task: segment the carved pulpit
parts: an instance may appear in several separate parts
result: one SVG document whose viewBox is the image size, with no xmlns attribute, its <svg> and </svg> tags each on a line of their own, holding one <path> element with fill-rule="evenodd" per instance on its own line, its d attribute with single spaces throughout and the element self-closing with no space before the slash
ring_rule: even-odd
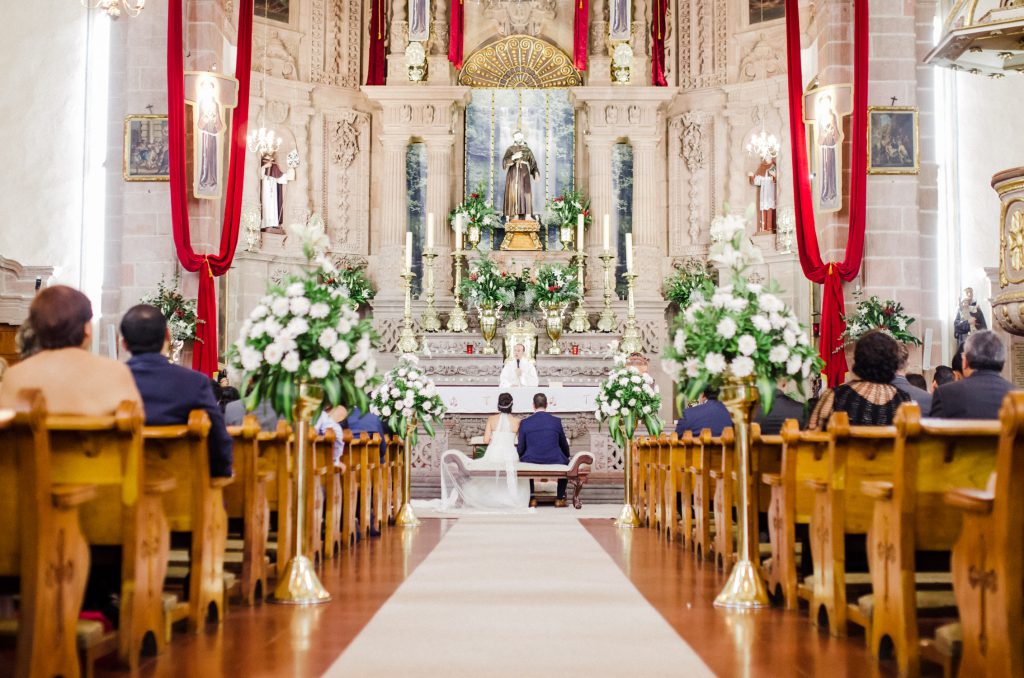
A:
<svg viewBox="0 0 1024 678">
<path fill-rule="evenodd" d="M 193 108 L 193 193 L 196 198 L 216 200 L 222 198 L 225 157 L 224 151 L 230 140 L 229 111 L 237 106 L 239 82 L 234 78 L 211 72 L 184 72 L 185 102 Z"/>
<path fill-rule="evenodd" d="M 811 131 L 811 138 L 809 158 L 815 211 L 822 213 L 837 212 L 842 209 L 843 186 L 842 182 L 843 162 L 842 151 L 845 137 L 844 132 L 843 118 L 853 113 L 853 86 L 847 84 L 820 87 L 809 91 L 804 96 L 804 121 Z"/>
</svg>

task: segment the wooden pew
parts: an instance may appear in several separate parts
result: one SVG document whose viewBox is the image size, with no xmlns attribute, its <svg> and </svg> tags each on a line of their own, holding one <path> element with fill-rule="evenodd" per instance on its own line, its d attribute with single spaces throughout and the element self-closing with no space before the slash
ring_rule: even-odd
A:
<svg viewBox="0 0 1024 678">
<path fill-rule="evenodd" d="M 189 629 L 198 633 L 206 620 L 223 621 L 225 591 L 224 562 L 227 534 L 227 517 L 224 507 L 223 490 L 234 478 L 213 478 L 210 474 L 208 436 L 211 424 L 206 411 L 196 410 L 190 413 L 188 424 L 183 425 L 147 426 L 144 430 L 146 472 L 172 476 L 176 481 L 176 487 L 164 496 L 164 505 L 171 531 L 191 532 L 187 618 Z"/>
<path fill-rule="evenodd" d="M 97 486 L 97 498 L 79 508 L 83 532 L 90 545 L 122 546 L 122 571 L 117 649 L 119 660 L 135 672 L 143 649 L 161 651 L 165 642 L 165 621 L 163 587 L 168 564 L 169 532 L 162 495 L 174 489 L 175 477 L 148 468 L 144 462 L 142 433 L 143 415 L 138 403 L 125 401 L 109 416 L 92 417 L 50 414 L 45 421 L 50 437 L 53 482 L 70 484 L 93 484 Z"/>
<path fill-rule="evenodd" d="M 292 447 L 292 430 L 288 423 L 282 420 L 278 422 L 276 432 L 260 432 L 257 436 L 261 452 L 262 468 L 273 471 L 273 476 L 268 478 L 266 490 L 270 510 L 276 513 L 276 544 L 274 573 L 277 577 L 281 576 L 293 550 L 293 527 L 294 497 Z"/>
<path fill-rule="evenodd" d="M 826 432 L 801 432 L 797 420 L 786 420 L 780 434 L 782 445 L 780 469 L 778 473 L 762 472 L 762 482 L 769 487 L 768 525 L 772 560 L 762 570 L 770 594 L 781 596 L 786 609 L 798 609 L 801 589 L 797 574 L 796 524 L 809 525 L 814 504 L 814 493 L 806 483 L 808 479 L 824 477 L 826 470 L 825 458 L 830 437 Z"/>
<path fill-rule="evenodd" d="M 240 586 L 242 602 L 248 605 L 253 605 L 267 594 L 268 565 L 266 556 L 269 528 L 269 507 L 267 489 L 268 483 L 274 479 L 276 470 L 261 465 L 260 425 L 257 418 L 251 414 L 246 416 L 241 426 L 227 427 L 234 441 L 233 463 L 236 481 L 224 489 L 225 503 L 228 517 L 243 520 L 243 542 Z"/>
<path fill-rule="evenodd" d="M 659 535 L 671 540 L 673 530 L 678 523 L 676 509 L 677 481 L 672 469 L 671 460 L 671 449 L 672 443 L 669 435 L 664 433 L 653 439 L 654 451 L 654 463 L 657 494 L 656 512 Z"/>
<path fill-rule="evenodd" d="M 379 532 L 379 526 L 380 514 L 376 507 L 374 499 L 378 489 L 374 483 L 377 469 L 380 463 L 379 452 L 380 437 L 375 435 L 360 439 L 361 444 L 357 446 L 359 457 L 359 472 L 358 476 L 359 494 L 359 528 L 362 536 L 367 537 L 375 530 Z"/>
<path fill-rule="evenodd" d="M 88 641 L 91 629 L 82 629 L 82 625 L 97 626 L 98 622 L 79 622 L 78 617 L 83 601 L 89 568 L 89 549 L 80 525 L 78 507 L 96 497 L 96 486 L 91 484 L 55 484 L 51 477 L 51 450 L 46 424 L 45 400 L 39 390 L 21 390 L 12 410 L 0 411 L 0 514 L 10 517 L 7 527 L 0 531 L 0 576 L 19 578 L 19 620 L 12 620 L 12 629 L 17 635 L 15 674 L 18 678 L 61 676 L 75 678 L 80 675 L 79 643 L 84 645 L 81 660 L 86 675 L 91 677 L 93 660 L 116 649 L 116 635 L 99 633 L 99 637 Z"/>
<path fill-rule="evenodd" d="M 915 556 L 916 551 L 950 551 L 960 530 L 960 513 L 943 503 L 943 496 L 948 487 L 965 486 L 983 489 L 995 464 L 1000 427 L 998 421 L 969 421 L 921 419 L 920 407 L 914 402 L 900 405 L 895 422 L 896 432 L 893 473 L 887 479 L 862 483 L 862 492 L 874 500 L 872 521 L 867 542 L 873 593 L 867 601 L 871 610 L 869 648 L 874 656 L 879 657 L 885 637 L 890 639 L 900 675 L 916 675 L 919 671 L 918 607 L 953 607 L 952 595 L 944 596 L 939 591 L 920 595 L 915 584 L 917 570 Z"/>
<path fill-rule="evenodd" d="M 720 463 L 720 459 L 716 460 L 714 453 L 716 446 L 720 453 L 721 445 L 713 442 L 710 429 L 704 429 L 695 440 L 695 447 L 691 455 L 692 464 L 688 470 L 693 490 L 693 535 L 691 543 L 694 550 L 703 560 L 713 558 L 711 538 L 711 479 L 709 474 L 715 463 Z"/>
<path fill-rule="evenodd" d="M 716 454 L 717 461 L 711 468 L 709 474 L 714 484 L 714 508 L 713 513 L 715 528 L 713 547 L 713 556 L 719 569 L 726 569 L 730 567 L 734 554 L 733 527 L 735 523 L 733 519 L 733 511 L 735 504 L 735 466 L 734 433 L 732 427 L 726 427 L 718 438 L 712 438 L 712 443 L 720 446 Z"/>
<path fill-rule="evenodd" d="M 960 674 L 966 677 L 981 676 L 1024 676 L 1024 559 L 1021 548 L 1024 541 L 1024 392 L 1016 391 L 1005 396 L 1000 413 L 1002 432 L 997 453 L 994 492 L 969 488 L 953 489 L 946 494 L 945 501 L 962 512 L 963 518 L 961 534 L 953 550 L 952 564 L 954 588 L 959 610 L 962 640 Z"/>
<path fill-rule="evenodd" d="M 846 412 L 837 411 L 830 417 L 828 429 L 829 443 L 826 458 L 825 476 L 807 481 L 815 493 L 810 529 L 810 538 L 814 569 L 812 584 L 810 614 L 812 621 L 820 624 L 825 615 L 832 636 L 846 636 L 846 621 L 852 621 L 868 630 L 869 624 L 857 604 L 847 604 L 847 586 L 851 581 L 846 566 L 845 535 L 867 533 L 871 525 L 873 501 L 859 492 L 863 482 L 886 479 L 892 473 L 896 432 L 895 426 L 850 426 Z"/>
<path fill-rule="evenodd" d="M 693 540 L 693 484 L 689 469 L 691 465 L 691 455 L 694 449 L 694 439 L 690 431 L 685 431 L 681 438 L 674 432 L 670 437 L 670 470 L 679 498 L 680 514 L 673 527 L 676 537 L 682 541 L 684 547 L 689 547 Z"/>
<path fill-rule="evenodd" d="M 323 520 L 322 557 L 326 559 L 332 559 L 341 552 L 341 523 L 342 499 L 341 478 L 344 467 L 342 462 L 335 463 L 334 458 L 335 437 L 336 433 L 332 430 L 327 430 L 323 436 L 318 436 L 314 441 L 314 447 L 317 467 L 316 472 L 320 482 L 319 487 L 322 494 L 322 509 L 318 509 Z M 350 439 L 350 432 L 344 431 L 342 441 L 344 446 L 348 446 Z"/>
</svg>

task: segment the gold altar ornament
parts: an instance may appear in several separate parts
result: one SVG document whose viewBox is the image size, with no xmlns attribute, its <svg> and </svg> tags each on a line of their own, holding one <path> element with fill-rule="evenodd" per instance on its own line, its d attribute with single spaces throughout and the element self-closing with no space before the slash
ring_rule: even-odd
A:
<svg viewBox="0 0 1024 678">
<path fill-rule="evenodd" d="M 498 313 L 494 308 L 479 308 L 479 317 L 481 332 L 485 343 L 480 353 L 486 355 L 492 355 L 497 351 L 491 343 L 497 333 Z"/>
<path fill-rule="evenodd" d="M 547 352 L 550 355 L 560 355 L 562 351 L 558 344 L 563 328 L 562 307 L 556 303 L 552 303 L 547 306 L 545 310 L 545 328 L 551 344 Z"/>
<path fill-rule="evenodd" d="M 531 219 L 512 219 L 506 225 L 504 238 L 499 249 L 506 251 L 540 251 L 542 247 L 539 235 L 540 227 L 539 223 Z"/>
<path fill-rule="evenodd" d="M 459 77 L 459 85 L 482 88 L 527 88 L 531 89 L 575 87 L 584 85 L 582 75 L 575 68 L 569 55 L 550 43 L 528 35 L 512 35 L 497 41 L 475 52 L 466 60 Z"/>
</svg>

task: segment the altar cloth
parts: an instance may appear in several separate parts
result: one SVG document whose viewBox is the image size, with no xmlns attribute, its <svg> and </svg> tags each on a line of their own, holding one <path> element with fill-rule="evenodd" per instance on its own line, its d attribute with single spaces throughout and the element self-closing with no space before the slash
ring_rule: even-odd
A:
<svg viewBox="0 0 1024 678">
<path fill-rule="evenodd" d="M 447 386 L 439 385 L 437 389 L 450 414 L 474 414 L 497 412 L 497 402 L 499 394 L 508 392 L 513 396 L 513 412 L 519 414 L 529 413 L 533 411 L 532 399 L 535 393 L 544 393 L 548 399 L 548 412 L 554 413 L 592 412 L 596 409 L 595 398 L 598 391 L 598 386 L 527 387 L 503 388 L 496 386 Z"/>
</svg>

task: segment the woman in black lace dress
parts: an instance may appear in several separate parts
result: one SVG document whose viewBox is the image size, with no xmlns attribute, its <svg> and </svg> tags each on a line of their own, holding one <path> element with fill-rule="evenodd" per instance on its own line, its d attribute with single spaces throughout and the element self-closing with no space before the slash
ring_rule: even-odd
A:
<svg viewBox="0 0 1024 678">
<path fill-rule="evenodd" d="M 857 342 L 854 353 L 853 380 L 828 391 L 823 395 L 811 415 L 808 424 L 808 430 L 824 430 L 832 413 L 836 411 L 847 412 L 851 425 L 891 425 L 900 404 L 911 400 L 910 396 L 891 384 L 899 364 L 899 348 L 897 342 L 889 335 L 880 331 L 872 331 L 862 336 Z"/>
</svg>

